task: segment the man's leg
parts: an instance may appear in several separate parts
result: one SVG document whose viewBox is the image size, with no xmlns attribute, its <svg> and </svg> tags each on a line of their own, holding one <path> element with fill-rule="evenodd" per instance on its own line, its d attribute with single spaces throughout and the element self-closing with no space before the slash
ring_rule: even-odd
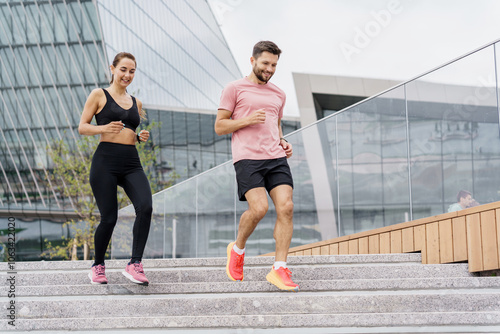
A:
<svg viewBox="0 0 500 334">
<path fill-rule="evenodd" d="M 275 206 L 277 214 L 277 218 L 273 235 L 276 242 L 276 249 L 275 260 L 287 262 L 287 257 L 293 233 L 293 188 L 288 185 L 279 185 L 271 190 L 270 194 Z"/>
<path fill-rule="evenodd" d="M 287 257 L 293 233 L 293 188 L 289 185 L 278 185 L 269 192 L 276 208 L 277 216 L 274 233 L 274 238 L 276 242 L 275 264 L 266 277 L 267 281 L 273 284 L 281 290 L 293 291 L 295 292 L 299 291 L 299 286 L 291 280 L 291 272 L 286 265 Z"/>
<path fill-rule="evenodd" d="M 260 187 L 256 188 L 252 188 L 244 194 L 249 206 L 247 210 L 241 215 L 236 241 L 229 244 L 227 248 L 227 257 L 226 272 L 229 278 L 234 281 L 242 281 L 244 277 L 243 273 L 244 255 L 244 249 L 248 239 L 255 229 L 259 222 L 265 215 L 268 209 L 267 195 L 265 188 Z"/>
<path fill-rule="evenodd" d="M 244 194 L 248 203 L 248 209 L 244 212 L 240 218 L 236 242 L 236 246 L 241 249 L 244 249 L 247 241 L 259 223 L 268 211 L 268 205 L 267 194 L 265 188 L 261 187 L 251 189 Z"/>
</svg>

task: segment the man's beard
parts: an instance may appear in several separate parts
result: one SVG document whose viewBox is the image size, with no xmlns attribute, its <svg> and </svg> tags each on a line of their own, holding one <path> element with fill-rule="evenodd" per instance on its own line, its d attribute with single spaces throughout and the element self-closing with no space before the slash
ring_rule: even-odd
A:
<svg viewBox="0 0 500 334">
<path fill-rule="evenodd" d="M 270 79 L 272 77 L 272 73 L 267 79 L 262 75 L 264 71 L 260 70 L 256 67 L 254 67 L 253 70 L 255 76 L 262 82 L 263 82 L 267 83 Z"/>
</svg>

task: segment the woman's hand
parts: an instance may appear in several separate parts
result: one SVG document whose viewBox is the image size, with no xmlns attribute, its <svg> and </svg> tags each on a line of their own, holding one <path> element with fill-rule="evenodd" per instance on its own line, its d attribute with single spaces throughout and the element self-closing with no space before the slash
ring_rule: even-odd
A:
<svg viewBox="0 0 500 334">
<path fill-rule="evenodd" d="M 125 124 L 120 121 L 114 121 L 102 126 L 102 133 L 110 133 L 117 134 L 121 132 L 124 128 Z"/>
<path fill-rule="evenodd" d="M 149 131 L 145 130 L 141 130 L 138 135 L 138 139 L 143 142 L 146 142 L 149 138 L 150 134 Z"/>
</svg>

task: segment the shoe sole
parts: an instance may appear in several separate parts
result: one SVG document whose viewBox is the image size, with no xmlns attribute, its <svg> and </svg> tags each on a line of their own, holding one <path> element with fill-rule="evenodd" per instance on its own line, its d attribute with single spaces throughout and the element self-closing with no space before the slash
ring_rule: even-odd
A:
<svg viewBox="0 0 500 334">
<path fill-rule="evenodd" d="M 96 285 L 107 284 L 107 282 L 101 282 L 103 283 L 95 282 L 92 280 L 92 275 L 93 274 L 89 273 L 88 276 L 90 280 L 91 284 Z"/>
<path fill-rule="evenodd" d="M 149 282 L 142 282 L 137 280 L 131 275 L 125 271 L 123 271 L 122 274 L 132 282 L 137 284 L 139 285 L 148 286 L 149 284 Z"/>
<path fill-rule="evenodd" d="M 241 280 L 234 279 L 231 275 L 229 271 L 230 257 L 231 251 L 235 243 L 236 242 L 233 242 L 229 244 L 227 248 L 227 257 L 226 272 L 228 277 L 233 281 L 242 281 L 243 279 L 243 275 L 241 279 Z"/>
<path fill-rule="evenodd" d="M 287 291 L 298 292 L 299 290 L 299 286 L 294 287 L 290 287 L 283 284 L 279 278 L 278 278 L 270 272 L 266 276 L 266 280 L 270 283 L 274 285 L 281 290 Z"/>
</svg>

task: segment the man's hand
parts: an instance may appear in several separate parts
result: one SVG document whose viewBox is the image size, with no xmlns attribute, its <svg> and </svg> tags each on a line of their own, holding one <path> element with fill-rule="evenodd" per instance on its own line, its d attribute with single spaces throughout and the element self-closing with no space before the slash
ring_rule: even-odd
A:
<svg viewBox="0 0 500 334">
<path fill-rule="evenodd" d="M 259 109 L 254 112 L 249 116 L 248 117 L 249 125 L 260 124 L 266 123 L 265 122 L 266 116 L 265 109 Z"/>
<path fill-rule="evenodd" d="M 287 159 L 291 157 L 293 153 L 292 144 L 288 143 L 286 140 L 282 139 L 280 139 L 280 144 L 285 151 Z"/>
</svg>

